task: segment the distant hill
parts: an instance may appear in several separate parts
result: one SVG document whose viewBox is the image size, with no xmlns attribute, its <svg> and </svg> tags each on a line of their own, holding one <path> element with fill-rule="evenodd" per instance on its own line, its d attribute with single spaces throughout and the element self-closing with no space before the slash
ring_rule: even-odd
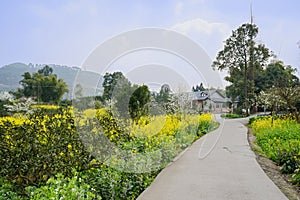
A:
<svg viewBox="0 0 300 200">
<path fill-rule="evenodd" d="M 99 74 L 92 72 L 85 71 L 81 71 L 81 69 L 77 67 L 71 67 L 58 65 L 48 64 L 53 70 L 53 74 L 56 74 L 58 78 L 62 78 L 67 84 L 70 92 L 64 98 L 70 98 L 72 94 L 73 89 L 78 82 L 83 89 L 83 96 L 89 96 L 97 94 L 102 93 L 102 87 L 103 77 Z M 0 91 L 13 91 L 17 90 L 20 86 L 19 81 L 23 79 L 22 75 L 26 72 L 32 73 L 37 71 L 45 66 L 45 64 L 40 65 L 36 65 L 30 64 L 27 65 L 23 63 L 15 63 L 1 67 L 0 68 Z M 76 79 L 76 84 L 75 82 Z"/>
</svg>

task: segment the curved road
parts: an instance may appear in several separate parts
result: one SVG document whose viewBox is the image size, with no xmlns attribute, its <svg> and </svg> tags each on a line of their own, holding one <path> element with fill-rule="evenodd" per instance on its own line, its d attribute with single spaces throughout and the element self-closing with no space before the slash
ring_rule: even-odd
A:
<svg viewBox="0 0 300 200">
<path fill-rule="evenodd" d="M 228 119 L 224 120 L 217 116 L 218 120 L 221 124 L 219 128 L 201 138 L 190 147 L 177 159 L 167 167 L 159 174 L 151 185 L 139 196 L 138 200 L 208 200 L 266 200 L 270 199 L 275 200 L 283 200 L 287 198 L 267 176 L 256 161 L 255 155 L 251 150 L 247 138 L 247 129 L 244 125 L 247 119 Z"/>
</svg>

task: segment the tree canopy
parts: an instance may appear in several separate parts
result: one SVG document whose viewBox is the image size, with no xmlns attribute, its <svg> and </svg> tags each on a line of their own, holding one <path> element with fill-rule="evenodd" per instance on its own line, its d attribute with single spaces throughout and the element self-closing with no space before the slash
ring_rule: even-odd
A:
<svg viewBox="0 0 300 200">
<path fill-rule="evenodd" d="M 102 96 L 102 97 L 104 101 L 108 101 L 113 99 L 113 95 L 118 93 L 126 87 L 130 87 L 131 85 L 131 84 L 127 78 L 121 73 L 123 72 L 116 72 L 112 73 L 106 73 L 104 76 L 104 80 L 102 85 L 104 89 Z"/>
<path fill-rule="evenodd" d="M 206 89 L 203 85 L 203 83 L 200 84 L 192 87 L 192 91 L 194 92 L 201 91 L 205 91 Z"/>
<path fill-rule="evenodd" d="M 132 93 L 132 94 L 130 98 L 129 105 L 129 109 L 130 115 L 133 120 L 137 121 L 139 120 L 141 116 L 147 116 L 149 113 L 149 106 L 151 94 L 150 93 L 148 86 L 144 85 L 139 87 Z"/>
<path fill-rule="evenodd" d="M 254 24 L 250 23 L 246 23 L 241 25 L 238 29 L 233 31 L 232 34 L 225 42 L 224 48 L 218 53 L 216 58 L 212 65 L 213 69 L 222 70 L 228 70 L 228 75 L 224 79 L 232 84 L 226 88 L 232 99 L 239 97 L 240 102 L 239 106 L 246 109 L 247 115 L 250 105 L 254 106 L 256 102 L 255 101 L 255 96 L 257 79 L 259 75 L 263 70 L 263 66 L 267 64 L 272 52 L 262 44 L 255 43 L 255 39 L 258 34 L 258 27 Z"/>
<path fill-rule="evenodd" d="M 111 108 L 114 114 L 122 119 L 126 119 L 130 117 L 134 120 L 138 120 L 141 116 L 148 115 L 149 111 L 149 107 L 148 103 L 150 102 L 150 96 L 151 98 L 150 92 L 147 86 L 132 85 L 130 81 L 120 72 L 116 72 L 112 73 L 105 73 L 104 78 L 103 84 L 104 90 L 102 97 L 103 103 L 110 105 Z"/>
<path fill-rule="evenodd" d="M 24 97 L 31 97 L 36 98 L 37 102 L 57 103 L 61 100 L 63 96 L 68 90 L 67 84 L 61 79 L 58 79 L 56 75 L 51 73 L 53 72 L 52 68 L 46 65 L 45 67 L 41 69 L 36 73 L 37 72 L 30 74 L 29 72 L 25 72 L 22 76 L 23 76 L 23 78 L 20 82 L 20 83 L 22 87 L 17 90 L 14 94 L 17 98 Z"/>
<path fill-rule="evenodd" d="M 261 91 L 259 97 L 261 100 L 261 104 L 270 108 L 272 113 L 283 107 L 289 110 L 293 115 L 298 122 L 300 122 L 298 113 L 297 106 L 300 102 L 300 85 L 299 78 L 295 75 L 296 69 L 295 69 L 288 65 L 284 65 L 283 61 L 272 61 L 266 68 L 262 75 L 263 79 L 261 86 L 262 86 Z"/>
</svg>

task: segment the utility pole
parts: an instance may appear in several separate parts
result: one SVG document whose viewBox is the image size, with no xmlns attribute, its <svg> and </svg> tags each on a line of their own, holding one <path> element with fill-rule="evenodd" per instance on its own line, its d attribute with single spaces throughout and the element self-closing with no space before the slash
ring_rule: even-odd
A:
<svg viewBox="0 0 300 200">
<path fill-rule="evenodd" d="M 250 94 L 250 99 L 248 94 L 248 96 L 249 100 L 252 99 L 254 99 L 254 85 L 255 87 L 254 80 L 254 47 L 253 34 L 251 30 L 250 35 L 250 51 L 249 68 L 249 74 L 250 86 L 249 90 Z M 252 1 L 250 4 L 250 23 L 253 29 L 254 24 L 253 20 L 252 5 Z M 250 107 L 252 106 L 247 105 Z M 249 102 L 251 101 L 247 101 Z"/>
</svg>

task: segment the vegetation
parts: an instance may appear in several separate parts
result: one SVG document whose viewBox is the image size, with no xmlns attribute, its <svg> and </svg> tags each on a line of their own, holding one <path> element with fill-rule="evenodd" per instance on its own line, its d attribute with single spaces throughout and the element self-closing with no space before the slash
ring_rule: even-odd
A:
<svg viewBox="0 0 300 200">
<path fill-rule="evenodd" d="M 257 84 L 257 79 L 259 78 L 259 74 L 263 71 L 263 66 L 266 65 L 268 60 L 270 56 L 270 51 L 262 44 L 258 44 L 254 41 L 258 34 L 258 27 L 254 24 L 245 24 L 241 25 L 238 29 L 233 31 L 231 36 L 225 41 L 224 49 L 219 52 L 212 66 L 214 69 L 223 70 L 229 70 L 229 76 L 225 77 L 225 80 L 231 83 L 231 85 L 226 87 L 226 89 L 229 95 L 234 100 L 239 96 L 239 106 L 246 109 L 246 115 L 249 115 L 248 111 L 251 105 L 254 106 L 256 103 L 255 99 L 255 95 Z"/>
<path fill-rule="evenodd" d="M 226 113 L 228 114 L 222 114 L 221 117 L 226 118 L 242 118 L 247 116 L 240 114 L 236 114 L 232 113 L 234 114 L 230 113 Z"/>
<path fill-rule="evenodd" d="M 300 185 L 300 134 L 299 136 L 300 128 L 300 124 L 299 124 L 289 116 L 277 117 L 266 117 L 252 118 L 250 122 L 251 127 L 256 138 L 256 143 L 260 146 L 263 153 L 269 158 L 281 166 L 282 173 L 291 174 L 292 179 L 294 184 Z"/>
<path fill-rule="evenodd" d="M 300 85 L 299 78 L 294 75 L 296 69 L 294 69 L 290 66 L 286 66 L 280 61 L 274 61 L 268 65 L 262 76 L 261 84 L 262 86 L 262 90 L 258 96 L 260 105 L 264 106 L 266 108 L 271 110 L 271 113 L 276 112 L 282 110 L 286 111 L 287 110 L 292 113 L 295 119 L 300 123 L 299 115 L 297 106 L 300 102 Z"/>
<path fill-rule="evenodd" d="M 31 74 L 28 72 L 23 73 L 23 78 L 20 82 L 22 88 L 19 88 L 14 94 L 17 98 L 26 97 L 31 97 L 35 98 L 38 102 L 59 103 L 65 93 L 68 92 L 68 88 L 66 83 L 61 79 L 58 79 L 56 75 L 52 74 L 53 70 L 53 69 L 46 65 L 45 67 L 41 69 L 36 73 Z"/>
<path fill-rule="evenodd" d="M 147 86 L 143 85 L 143 86 L 138 87 L 132 94 L 129 101 L 129 112 L 131 117 L 134 121 L 138 121 L 142 116 L 145 116 L 149 115 L 149 110 L 150 96 L 150 92 Z"/>
<path fill-rule="evenodd" d="M 224 49 L 219 52 L 212 66 L 214 69 L 223 70 L 228 70 L 229 75 L 224 79 L 232 84 L 226 87 L 227 95 L 231 97 L 232 101 L 238 100 L 238 106 L 236 112 L 245 110 L 247 116 L 249 115 L 249 111 L 254 112 L 260 107 L 271 110 L 271 112 L 281 110 L 288 111 L 293 114 L 294 118 L 300 123 L 299 114 L 298 112 L 300 103 L 299 99 L 300 95 L 300 85 L 299 78 L 295 75 L 296 69 L 286 65 L 277 59 L 270 60 L 272 53 L 262 44 L 258 44 L 254 41 L 258 34 L 258 27 L 254 24 L 244 24 L 236 30 L 232 32 L 232 34 L 225 42 Z"/>
<path fill-rule="evenodd" d="M 159 93 L 152 96 L 147 86 L 134 85 L 120 72 L 106 73 L 102 85 L 104 89 L 102 96 L 85 96 L 83 85 L 76 85 L 73 106 L 67 106 L 70 102 L 65 101 L 66 106 L 58 106 L 68 89 L 66 83 L 55 75 L 51 67 L 46 66 L 36 72 L 25 72 L 20 83 L 22 87 L 12 94 L 18 99 L 12 99 L 8 93 L 0 94 L 0 199 L 135 199 L 144 189 L 148 187 L 158 173 L 181 151 L 216 126 L 211 114 L 190 114 L 190 96 L 183 93 L 173 93 L 168 85 L 163 85 Z M 270 117 L 252 118 L 250 122 L 263 153 L 281 166 L 282 172 L 292 175 L 294 183 L 300 185 L 300 159 L 299 112 L 300 86 L 298 77 L 294 75 L 295 69 L 279 61 L 268 62 L 272 53 L 263 45 L 255 42 L 259 29 L 253 24 L 243 24 L 227 39 L 223 50 L 219 52 L 213 64 L 214 69 L 223 70 L 227 69 L 230 73 L 226 78 L 231 84 L 226 91 L 233 100 L 239 99 L 239 110 L 245 108 L 247 116 L 249 108 L 255 109 L 259 105 L 274 111 L 286 110 L 292 113 L 293 117 L 289 116 L 280 118 Z M 221 117 L 232 118 L 245 117 L 239 114 L 226 114 Z M 194 92 L 205 90 L 202 83 L 192 88 Z M 40 105 L 41 101 L 49 105 Z M 150 111 L 155 108 L 155 112 Z"/>
<path fill-rule="evenodd" d="M 192 91 L 195 92 L 200 91 L 204 91 L 208 89 L 204 88 L 203 83 L 200 84 L 192 87 Z"/>
<path fill-rule="evenodd" d="M 68 198 L 92 199 L 96 198 L 111 199 L 134 199 L 148 186 L 160 170 L 170 162 L 179 152 L 208 131 L 214 126 L 211 115 L 190 115 L 186 116 L 174 115 L 151 117 L 141 117 L 137 122 L 129 121 L 124 124 L 113 116 L 109 108 L 91 109 L 80 112 L 71 107 L 63 108 L 58 106 L 34 105 L 32 114 L 11 116 L 0 118 L 0 175 L 3 185 L 0 189 L 1 193 L 16 199 L 27 198 L 31 199 Z"/>
</svg>

